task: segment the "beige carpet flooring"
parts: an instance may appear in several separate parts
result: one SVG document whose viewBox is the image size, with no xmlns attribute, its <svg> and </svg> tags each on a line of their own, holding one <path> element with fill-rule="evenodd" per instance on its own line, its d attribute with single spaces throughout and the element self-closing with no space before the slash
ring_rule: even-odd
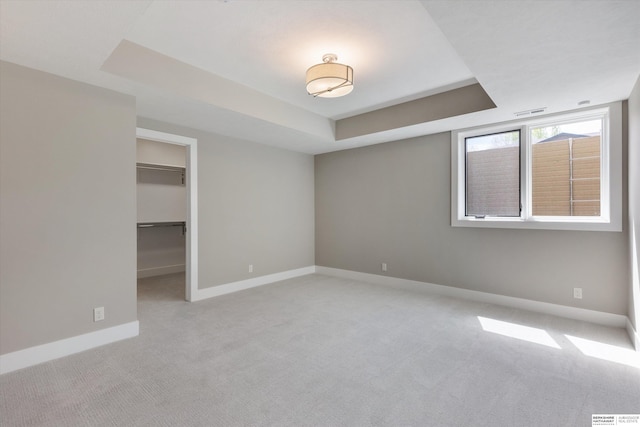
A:
<svg viewBox="0 0 640 427">
<path fill-rule="evenodd" d="M 317 275 L 306 276 L 195 303 L 183 302 L 184 280 L 181 274 L 139 280 L 138 288 L 141 336 L 0 376 L 0 426 L 551 426 L 591 426 L 592 413 L 640 413 L 640 367 L 623 330 L 490 305 Z"/>
</svg>

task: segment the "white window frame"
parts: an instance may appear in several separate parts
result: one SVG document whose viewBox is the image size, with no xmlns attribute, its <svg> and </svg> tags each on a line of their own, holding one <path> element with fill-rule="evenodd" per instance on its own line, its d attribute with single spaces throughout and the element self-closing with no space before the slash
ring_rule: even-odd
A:
<svg viewBox="0 0 640 427">
<path fill-rule="evenodd" d="M 585 109 L 492 125 L 454 131 L 451 134 L 451 224 L 455 227 L 506 228 L 561 230 L 599 231 L 622 232 L 622 104 L 619 102 L 597 107 Z M 530 129 L 541 126 L 551 126 L 558 123 L 587 120 L 602 117 L 603 125 L 601 143 L 601 216 L 595 217 L 577 216 L 573 217 L 559 216 L 532 216 L 531 173 L 531 158 Z M 520 198 L 522 205 L 520 217 L 497 217 L 487 216 L 483 218 L 465 215 L 465 138 L 487 134 L 503 132 L 517 129 L 521 131 L 520 150 Z"/>
</svg>

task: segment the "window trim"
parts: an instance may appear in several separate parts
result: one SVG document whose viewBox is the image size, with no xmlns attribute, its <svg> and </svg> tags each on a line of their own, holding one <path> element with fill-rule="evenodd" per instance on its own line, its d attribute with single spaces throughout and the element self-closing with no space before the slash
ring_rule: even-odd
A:
<svg viewBox="0 0 640 427">
<path fill-rule="evenodd" d="M 517 120 L 490 125 L 451 131 L 451 226 L 458 227 L 502 228 L 595 231 L 622 231 L 622 102 L 617 102 L 596 107 L 542 116 L 524 120 Z M 601 215 L 597 217 L 578 216 L 574 217 L 532 216 L 531 173 L 531 159 L 530 128 L 551 125 L 559 122 L 588 120 L 596 117 L 603 117 L 601 145 Z M 492 217 L 478 218 L 465 215 L 465 172 L 466 168 L 465 157 L 465 138 L 486 134 L 502 132 L 518 129 L 521 131 L 520 180 L 520 199 L 522 204 L 521 217 Z"/>
</svg>

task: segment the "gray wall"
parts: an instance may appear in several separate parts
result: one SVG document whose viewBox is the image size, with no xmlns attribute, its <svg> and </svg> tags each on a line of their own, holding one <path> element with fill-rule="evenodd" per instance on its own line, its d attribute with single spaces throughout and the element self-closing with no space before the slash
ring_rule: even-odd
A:
<svg viewBox="0 0 640 427">
<path fill-rule="evenodd" d="M 177 134 L 198 139 L 199 288 L 205 288 L 250 278 L 314 265 L 314 165 L 312 156 L 248 142 L 146 119 L 138 119 L 139 127 Z M 249 263 L 254 265 L 253 273 L 248 272 Z"/>
<path fill-rule="evenodd" d="M 628 132 L 629 136 L 628 153 L 629 218 L 630 261 L 631 265 L 629 299 L 629 317 L 634 327 L 638 332 L 640 313 L 640 218 L 640 97 L 640 79 L 639 77 L 628 101 Z"/>
<path fill-rule="evenodd" d="M 626 233 L 466 228 L 450 227 L 450 133 L 443 133 L 413 139 L 319 155 L 315 157 L 316 265 L 396 277 L 626 315 L 628 308 L 628 249 Z M 572 287 L 583 287 L 583 300 L 572 299 Z M 388 273 L 382 273 L 380 265 L 383 261 L 388 264 Z"/>
<path fill-rule="evenodd" d="M 135 104 L 135 98 L 3 62 L 0 71 L 0 348 L 2 354 L 137 320 L 136 301 Z M 106 320 L 93 323 L 92 308 L 104 305 Z"/>
</svg>

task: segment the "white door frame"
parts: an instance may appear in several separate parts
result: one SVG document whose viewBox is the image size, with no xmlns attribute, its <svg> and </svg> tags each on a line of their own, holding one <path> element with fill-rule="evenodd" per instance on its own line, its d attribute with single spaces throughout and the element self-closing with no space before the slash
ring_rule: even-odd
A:
<svg viewBox="0 0 640 427">
<path fill-rule="evenodd" d="M 183 146 L 186 148 L 186 188 L 188 197 L 186 225 L 186 269 L 185 300 L 190 301 L 197 300 L 198 284 L 198 206 L 197 201 L 198 197 L 197 176 L 197 139 L 153 130 L 138 127 L 136 130 L 136 137 L 144 139 Z"/>
</svg>

